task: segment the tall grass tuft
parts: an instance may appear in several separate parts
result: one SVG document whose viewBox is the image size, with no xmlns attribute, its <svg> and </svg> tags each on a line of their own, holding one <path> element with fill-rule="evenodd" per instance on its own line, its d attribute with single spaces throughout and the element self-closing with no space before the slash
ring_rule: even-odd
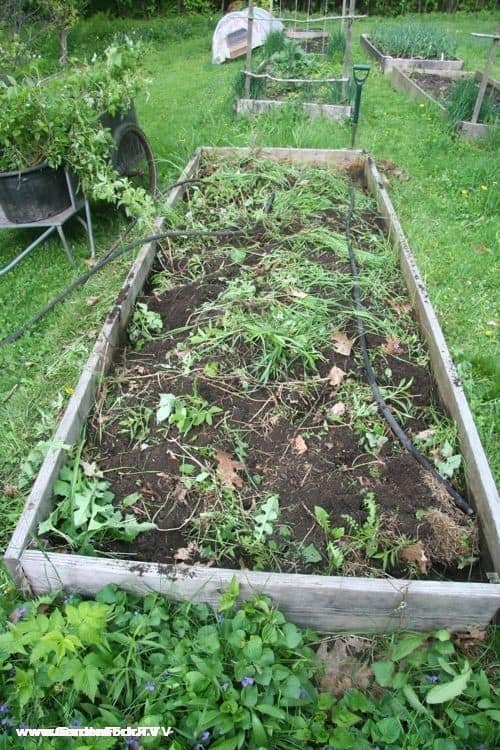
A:
<svg viewBox="0 0 500 750">
<path fill-rule="evenodd" d="M 453 130 L 462 121 L 470 121 L 472 117 L 479 89 L 478 84 L 472 79 L 468 78 L 459 80 L 452 89 L 449 101 L 447 107 L 447 112 L 450 126 Z M 481 106 L 478 120 L 482 123 L 493 123 L 498 122 L 500 115 L 500 100 L 495 97 L 495 92 L 488 89 Z"/>
<path fill-rule="evenodd" d="M 346 36 L 342 31 L 338 30 L 338 31 L 331 34 L 326 50 L 326 54 L 328 58 L 333 60 L 342 59 L 344 55 L 345 51 L 346 43 Z"/>
<path fill-rule="evenodd" d="M 283 31 L 275 30 L 269 33 L 262 48 L 264 58 L 270 58 L 274 53 L 279 52 L 283 50 L 286 44 L 287 39 L 286 38 Z"/>
<path fill-rule="evenodd" d="M 418 57 L 428 59 L 439 59 L 443 56 L 448 59 L 453 57 L 456 49 L 456 42 L 447 34 L 438 28 L 415 22 L 411 22 L 404 24 L 393 24 L 385 22 L 375 25 L 371 33 L 371 38 L 384 53 L 397 57 Z"/>
</svg>

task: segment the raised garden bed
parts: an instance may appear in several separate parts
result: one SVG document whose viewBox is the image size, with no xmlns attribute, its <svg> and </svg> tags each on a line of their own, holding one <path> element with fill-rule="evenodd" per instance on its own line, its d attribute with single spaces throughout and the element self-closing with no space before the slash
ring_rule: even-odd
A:
<svg viewBox="0 0 500 750">
<path fill-rule="evenodd" d="M 342 76 L 340 59 L 322 54 L 313 54 L 294 38 L 276 37 L 276 50 L 265 45 L 262 52 L 264 56 L 256 66 L 256 70 L 248 73 L 250 78 L 249 85 L 245 79 L 247 74 L 242 72 L 238 74 L 235 84 L 235 94 L 234 109 L 238 114 L 247 115 L 260 114 L 290 103 L 297 105 L 311 117 L 323 116 L 333 120 L 340 120 L 351 116 L 351 107 L 346 103 L 347 93 L 347 79 Z M 304 35 L 316 32 L 295 32 Z"/>
<path fill-rule="evenodd" d="M 130 313 L 154 263 L 155 247 L 144 246 L 100 336 L 55 436 L 54 445 L 75 444 L 87 417 L 84 475 L 59 473 L 67 455 L 60 447 L 49 451 L 7 552 L 6 562 L 19 584 L 40 592 L 62 587 L 90 595 L 111 581 L 135 591 L 157 590 L 170 596 L 214 602 L 235 575 L 245 598 L 258 590 L 271 596 L 295 622 L 324 630 L 388 630 L 402 627 L 426 629 L 488 623 L 500 602 L 500 590 L 491 583 L 440 580 L 449 573 L 459 573 L 460 557 L 477 556 L 474 524 L 452 505 L 445 492 L 398 446 L 374 410 L 360 364 L 352 305 L 345 225 L 350 197 L 347 182 L 352 178 L 357 186 L 351 234 L 360 266 L 370 356 L 388 400 L 407 423 L 406 428 L 425 446 L 447 422 L 433 414 L 437 406 L 427 368 L 427 355 L 414 327 L 414 313 L 426 337 L 440 397 L 457 425 L 469 495 L 484 533 L 482 565 L 468 564 L 468 574 L 481 581 L 500 569 L 499 508 L 495 485 L 430 303 L 382 182 L 371 158 L 358 152 L 281 149 L 199 149 L 181 178 L 195 181 L 172 192 L 167 204 L 177 207 L 177 225 L 193 229 L 230 227 L 239 234 L 211 240 L 200 237 L 163 246 L 135 313 Z M 112 488 L 122 536 L 135 524 L 154 520 L 162 530 L 149 530 L 134 541 L 94 543 L 102 557 L 63 552 L 68 517 L 54 506 L 53 489 L 64 500 L 75 481 L 83 482 L 77 512 L 83 512 L 89 484 L 96 503 Z M 406 299 L 395 274 L 380 231 L 384 224 L 393 243 L 410 296 Z M 433 449 L 443 469 L 452 474 L 458 463 L 456 453 L 436 438 Z M 116 350 L 128 324 L 129 344 Z M 456 547 L 443 549 L 444 536 Z M 113 370 L 102 379 L 114 358 Z"/>
<path fill-rule="evenodd" d="M 388 75 L 396 67 L 402 70 L 418 69 L 435 70 L 461 70 L 464 64 L 463 60 L 457 59 L 430 59 L 411 57 L 395 57 L 385 53 L 377 47 L 368 34 L 362 34 L 360 38 L 361 45 L 378 63 L 382 72 Z"/>
<path fill-rule="evenodd" d="M 293 29 L 285 29 L 285 36 L 297 42 L 306 53 L 324 54 L 331 38 L 328 32 L 318 29 L 301 30 Z"/>
<path fill-rule="evenodd" d="M 431 70 L 412 70 L 404 71 L 394 67 L 392 72 L 391 81 L 393 89 L 404 92 L 410 97 L 439 108 L 444 115 L 447 110 L 447 105 L 451 98 L 452 92 L 458 81 L 473 78 L 478 85 L 482 77 L 480 72 L 472 73 L 461 71 L 445 71 L 435 72 Z M 465 140 L 474 140 L 487 137 L 491 129 L 491 124 L 481 122 L 475 123 L 462 119 L 457 126 L 461 138 Z M 497 109 L 500 98 L 500 82 L 490 78 L 487 83 L 486 97 L 496 102 Z"/>
</svg>

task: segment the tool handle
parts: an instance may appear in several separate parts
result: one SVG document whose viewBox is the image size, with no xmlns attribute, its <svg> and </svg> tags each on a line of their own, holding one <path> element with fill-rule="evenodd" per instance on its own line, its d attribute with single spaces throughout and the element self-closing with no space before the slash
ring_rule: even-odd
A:
<svg viewBox="0 0 500 750">
<path fill-rule="evenodd" d="M 355 82 L 357 86 L 362 86 L 366 80 L 371 70 L 371 66 L 367 64 L 355 64 L 353 67 L 353 77 Z"/>
</svg>

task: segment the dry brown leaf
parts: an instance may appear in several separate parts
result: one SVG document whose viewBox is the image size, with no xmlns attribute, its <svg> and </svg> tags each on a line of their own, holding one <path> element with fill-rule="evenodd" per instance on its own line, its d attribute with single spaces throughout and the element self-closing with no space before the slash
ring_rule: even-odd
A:
<svg viewBox="0 0 500 750">
<path fill-rule="evenodd" d="M 289 289 L 288 290 L 288 294 L 292 297 L 299 299 L 302 299 L 308 296 L 307 293 L 303 292 L 303 291 L 292 288 L 291 288 Z"/>
<path fill-rule="evenodd" d="M 342 382 L 346 376 L 346 372 L 337 366 L 333 366 L 330 370 L 328 374 L 328 379 L 331 386 L 335 388 L 339 386 Z"/>
<path fill-rule="evenodd" d="M 349 339 L 344 333 L 340 332 L 336 332 L 332 337 L 334 344 L 334 351 L 340 354 L 345 356 L 349 356 L 353 345 L 354 341 Z"/>
<path fill-rule="evenodd" d="M 400 551 L 399 556 L 400 560 L 404 562 L 417 564 L 421 573 L 424 575 L 428 574 L 431 562 L 424 549 L 422 542 L 419 541 L 414 544 L 404 548 Z"/>
<path fill-rule="evenodd" d="M 474 250 L 478 253 L 481 254 L 487 252 L 488 248 L 483 244 L 478 244 L 474 246 Z"/>
<path fill-rule="evenodd" d="M 327 412 L 327 416 L 332 418 L 341 417 L 345 414 L 346 410 L 346 405 L 342 402 L 338 402 L 332 406 Z"/>
<path fill-rule="evenodd" d="M 361 653 L 367 649 L 369 645 L 368 641 L 354 637 L 344 639 L 340 638 L 335 640 L 333 647 L 329 650 L 326 642 L 321 643 L 316 653 L 316 660 L 324 667 L 324 673 L 320 679 L 321 688 L 337 697 L 341 697 L 345 691 L 353 687 L 362 690 L 369 688 L 372 677 L 372 669 L 353 655 Z"/>
<path fill-rule="evenodd" d="M 16 485 L 6 483 L 6 484 L 3 485 L 3 492 L 7 497 L 12 498 L 19 494 L 20 491 Z"/>
<path fill-rule="evenodd" d="M 399 315 L 405 313 L 410 314 L 412 311 L 412 307 L 410 303 L 404 301 L 396 302 L 390 299 L 386 301 L 390 307 Z"/>
<path fill-rule="evenodd" d="M 97 296 L 86 297 L 86 305 L 90 307 L 91 306 L 95 305 L 99 300 L 100 298 Z"/>
<path fill-rule="evenodd" d="M 292 441 L 292 448 L 293 452 L 299 455 L 307 452 L 308 448 L 306 443 L 302 436 L 298 435 Z"/>
<path fill-rule="evenodd" d="M 429 428 L 424 430 L 423 430 L 416 434 L 415 437 L 416 440 L 425 441 L 429 440 L 435 433 L 435 429 Z"/>
<path fill-rule="evenodd" d="M 217 468 L 220 473 L 223 485 L 232 488 L 236 487 L 241 488 L 243 485 L 243 479 L 237 474 L 236 469 L 244 469 L 244 465 L 239 461 L 233 459 L 227 452 L 220 450 L 216 450 L 215 455 L 218 464 Z"/>
<path fill-rule="evenodd" d="M 189 541 L 186 547 L 182 547 L 177 549 L 173 554 L 173 558 L 178 561 L 185 562 L 189 562 L 193 556 L 199 553 L 199 547 L 195 541 Z"/>
<path fill-rule="evenodd" d="M 469 653 L 480 643 L 487 641 L 487 631 L 480 629 L 475 626 L 468 626 L 466 630 L 453 633 L 453 639 L 457 647 L 465 654 Z"/>
<path fill-rule="evenodd" d="M 89 268 L 91 268 L 96 265 L 97 261 L 97 259 L 95 258 L 87 258 L 89 259 L 85 259 L 84 262 Z"/>
<path fill-rule="evenodd" d="M 183 485 L 179 483 L 176 487 L 172 494 L 172 497 L 176 500 L 180 502 L 184 502 L 187 495 L 187 488 Z"/>
<path fill-rule="evenodd" d="M 387 337 L 385 342 L 381 346 L 382 351 L 387 355 L 393 355 L 393 356 L 401 354 L 405 351 L 404 350 L 400 343 L 400 341 L 396 338 Z"/>
<path fill-rule="evenodd" d="M 85 476 L 90 477 L 103 478 L 104 476 L 103 472 L 97 468 L 96 462 L 91 463 L 81 460 L 80 463 L 84 472 Z"/>
</svg>

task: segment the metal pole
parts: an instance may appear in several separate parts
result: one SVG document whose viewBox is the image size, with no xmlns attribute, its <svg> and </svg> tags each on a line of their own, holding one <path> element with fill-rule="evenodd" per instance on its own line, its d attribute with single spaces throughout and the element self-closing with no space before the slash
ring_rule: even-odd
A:
<svg viewBox="0 0 500 750">
<path fill-rule="evenodd" d="M 248 19 L 247 42 L 245 76 L 245 98 L 250 99 L 250 93 L 251 77 L 250 75 L 252 67 L 252 51 L 253 29 L 253 22 L 254 18 L 253 11 L 253 0 L 250 0 L 248 7 Z"/>
<path fill-rule="evenodd" d="M 350 0 L 349 9 L 349 18 L 347 19 L 346 42 L 343 71 L 343 78 L 348 79 L 350 74 L 351 62 L 352 31 L 353 19 L 355 12 L 355 0 Z M 347 98 L 347 84 L 345 81 L 342 85 L 342 102 L 345 102 Z"/>
<path fill-rule="evenodd" d="M 487 62 L 483 74 L 471 121 L 473 123 L 477 123 L 486 90 L 489 77 L 493 64 L 495 58 L 497 45 L 500 40 L 500 28 L 497 29 L 493 38 Z"/>
</svg>

